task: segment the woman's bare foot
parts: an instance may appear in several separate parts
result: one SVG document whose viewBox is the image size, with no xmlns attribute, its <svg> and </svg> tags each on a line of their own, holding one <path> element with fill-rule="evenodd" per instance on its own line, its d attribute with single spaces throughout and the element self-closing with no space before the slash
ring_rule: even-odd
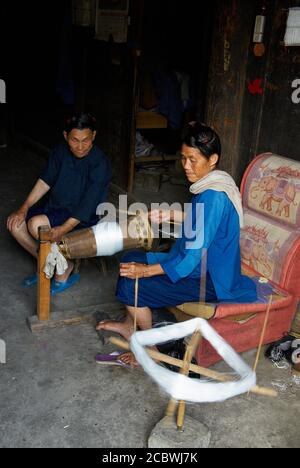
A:
<svg viewBox="0 0 300 468">
<path fill-rule="evenodd" d="M 96 331 L 102 330 L 109 331 L 120 334 L 127 341 L 129 341 L 133 332 L 133 327 L 129 325 L 129 324 L 125 322 L 111 321 L 101 321 L 96 327 Z"/>
<path fill-rule="evenodd" d="M 62 282 L 60 283 L 65 283 L 68 279 L 72 272 L 74 268 L 74 264 L 72 261 L 68 260 L 68 267 L 64 274 L 62 275 L 55 275 L 55 281 Z"/>
</svg>

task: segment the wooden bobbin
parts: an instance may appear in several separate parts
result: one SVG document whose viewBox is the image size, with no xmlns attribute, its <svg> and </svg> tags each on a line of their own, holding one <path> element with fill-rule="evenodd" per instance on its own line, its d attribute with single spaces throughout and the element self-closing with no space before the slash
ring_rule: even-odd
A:
<svg viewBox="0 0 300 468">
<path fill-rule="evenodd" d="M 123 237 L 123 250 L 129 250 L 139 248 L 143 248 L 150 251 L 153 243 L 154 235 L 147 215 L 143 213 L 135 216 L 128 216 L 124 221 L 122 220 L 119 224 Z M 64 236 L 59 244 L 59 248 L 64 257 L 68 259 L 76 259 L 93 258 L 97 256 L 97 243 L 93 227 L 80 230 L 74 231 Z M 106 238 L 104 242 L 108 242 Z"/>
<path fill-rule="evenodd" d="M 183 366 L 180 370 L 180 374 L 183 375 L 188 376 L 190 369 L 190 365 L 196 350 L 199 344 L 202 337 L 201 333 L 197 330 L 193 335 L 188 345 L 187 345 L 185 354 L 183 362 Z M 168 405 L 166 412 L 166 417 L 174 417 L 177 407 L 178 403 L 178 408 L 177 427 L 179 431 L 183 429 L 186 405 L 184 401 L 180 401 L 179 404 L 175 399 L 171 399 Z"/>
</svg>

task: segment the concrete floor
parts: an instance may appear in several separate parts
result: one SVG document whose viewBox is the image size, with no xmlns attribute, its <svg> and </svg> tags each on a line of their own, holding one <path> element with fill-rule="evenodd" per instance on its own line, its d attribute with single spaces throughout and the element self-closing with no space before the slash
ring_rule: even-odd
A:
<svg viewBox="0 0 300 468">
<path fill-rule="evenodd" d="M 148 436 L 156 424 L 163 416 L 168 399 L 142 371 L 131 371 L 116 367 L 101 367 L 94 362 L 94 355 L 100 351 L 109 352 L 114 349 L 107 345 L 103 348 L 92 324 L 73 326 L 32 334 L 26 324 L 26 318 L 35 314 L 36 290 L 20 288 L 21 279 L 33 271 L 34 265 L 30 257 L 20 249 L 10 237 L 5 228 L 5 221 L 8 214 L 21 203 L 45 162 L 31 151 L 11 148 L 6 150 L 0 150 L 0 209 L 1 225 L 0 252 L 1 258 L 0 339 L 5 340 L 7 348 L 7 364 L 0 364 L 0 447 L 63 447 L 130 448 L 147 447 Z M 219 404 L 188 405 L 187 414 L 206 424 L 212 432 L 211 447 L 221 448 L 272 447 L 295 448 L 300 446 L 299 426 L 300 422 L 300 386 L 293 381 L 289 370 L 278 369 L 263 357 L 258 368 L 258 381 L 260 385 L 270 386 L 275 385 L 280 391 L 277 399 L 244 395 Z M 83 267 L 81 283 L 52 300 L 52 310 L 70 310 L 75 307 L 106 303 L 113 300 L 117 270 L 113 263 L 110 277 L 104 277 L 91 261 Z M 177 189 L 164 185 L 163 189 L 171 198 L 178 195 Z M 245 353 L 245 361 L 254 363 L 255 352 Z M 225 365 L 219 364 L 217 368 L 223 369 Z"/>
</svg>

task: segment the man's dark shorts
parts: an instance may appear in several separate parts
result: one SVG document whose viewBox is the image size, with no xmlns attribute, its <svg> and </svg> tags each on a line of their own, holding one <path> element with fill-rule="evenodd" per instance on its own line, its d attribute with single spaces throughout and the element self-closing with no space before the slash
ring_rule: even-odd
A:
<svg viewBox="0 0 300 468">
<path fill-rule="evenodd" d="M 33 217 L 41 215 L 46 215 L 49 220 L 51 228 L 55 227 L 60 226 L 65 223 L 68 219 L 73 218 L 71 214 L 68 210 L 64 209 L 53 209 L 42 206 L 37 206 L 29 209 L 26 218 L 26 224 Z M 81 223 L 74 229 L 80 229 L 95 225 L 99 221 L 97 217 L 88 224 Z"/>
</svg>

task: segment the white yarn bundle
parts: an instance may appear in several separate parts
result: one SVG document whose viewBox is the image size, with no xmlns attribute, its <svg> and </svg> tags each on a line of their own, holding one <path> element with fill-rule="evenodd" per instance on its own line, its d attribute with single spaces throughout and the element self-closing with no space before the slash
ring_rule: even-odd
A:
<svg viewBox="0 0 300 468">
<path fill-rule="evenodd" d="M 197 403 L 202 402 L 213 402 L 224 401 L 240 394 L 246 393 L 256 385 L 256 374 L 225 341 L 215 331 L 204 319 L 197 318 L 190 321 L 185 322 L 166 327 L 139 332 L 135 333 L 131 339 L 131 348 L 138 362 L 149 376 L 167 393 L 176 400 L 183 400 L 187 402 Z M 209 341 L 214 347 L 222 358 L 233 368 L 240 377 L 238 381 L 223 383 L 216 383 L 200 380 L 194 380 L 164 368 L 153 361 L 144 348 L 144 346 L 152 346 L 172 340 L 181 339 L 192 334 L 199 329 L 203 337 Z"/>
<path fill-rule="evenodd" d="M 92 228 L 95 236 L 97 248 L 97 256 L 110 256 L 114 254 L 123 250 L 123 236 L 122 231 L 118 223 L 114 222 L 100 222 Z"/>
</svg>

